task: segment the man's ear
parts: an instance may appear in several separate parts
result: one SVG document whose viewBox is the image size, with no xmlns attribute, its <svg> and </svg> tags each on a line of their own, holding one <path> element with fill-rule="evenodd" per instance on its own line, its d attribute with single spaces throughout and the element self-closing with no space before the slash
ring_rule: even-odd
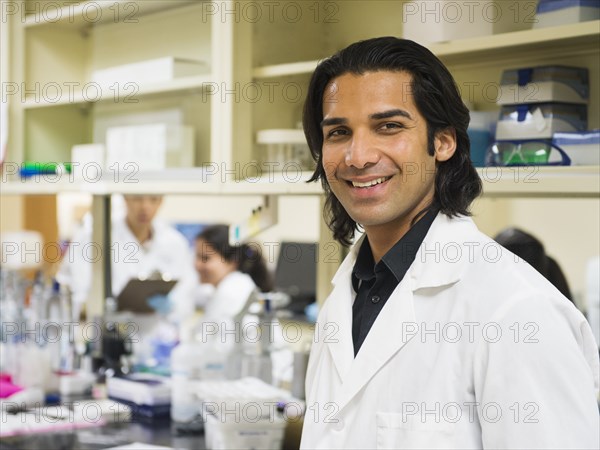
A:
<svg viewBox="0 0 600 450">
<path fill-rule="evenodd" d="M 456 133 L 454 128 L 448 126 L 448 128 L 438 131 L 434 139 L 435 156 L 436 162 L 443 162 L 448 160 L 454 155 L 457 146 Z"/>
</svg>

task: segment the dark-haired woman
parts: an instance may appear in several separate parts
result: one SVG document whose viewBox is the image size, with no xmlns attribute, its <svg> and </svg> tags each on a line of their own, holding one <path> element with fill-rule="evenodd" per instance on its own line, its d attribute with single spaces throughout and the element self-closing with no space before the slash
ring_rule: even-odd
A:
<svg viewBox="0 0 600 450">
<path fill-rule="evenodd" d="M 204 230 L 196 237 L 196 248 L 195 267 L 199 274 L 202 283 L 212 285 L 215 289 L 205 304 L 205 319 L 216 319 L 232 318 L 243 310 L 250 295 L 256 288 L 263 292 L 270 291 L 273 285 L 264 260 L 258 247 L 250 245 L 229 245 L 229 230 L 227 225 L 215 225 Z"/>
</svg>

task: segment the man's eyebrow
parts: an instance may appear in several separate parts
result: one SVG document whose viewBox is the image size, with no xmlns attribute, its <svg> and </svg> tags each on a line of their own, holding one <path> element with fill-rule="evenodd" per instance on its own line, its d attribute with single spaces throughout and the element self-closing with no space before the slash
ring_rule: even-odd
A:
<svg viewBox="0 0 600 450">
<path fill-rule="evenodd" d="M 375 113 L 370 115 L 369 118 L 373 120 L 378 120 L 390 118 L 397 116 L 401 116 L 412 120 L 413 119 L 411 115 L 406 111 L 401 109 L 394 109 L 386 111 L 377 113 Z"/>
<path fill-rule="evenodd" d="M 323 119 L 321 122 L 321 127 L 336 125 L 345 124 L 347 123 L 347 119 L 343 118 L 326 118 L 328 119 Z"/>
</svg>

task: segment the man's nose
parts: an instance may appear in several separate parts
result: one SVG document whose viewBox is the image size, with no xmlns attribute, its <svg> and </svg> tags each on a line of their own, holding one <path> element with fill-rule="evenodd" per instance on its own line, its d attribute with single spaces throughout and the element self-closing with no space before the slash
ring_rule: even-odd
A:
<svg viewBox="0 0 600 450">
<path fill-rule="evenodd" d="M 367 131 L 361 131 L 355 131 L 350 142 L 345 155 L 345 161 L 346 165 L 361 169 L 376 164 L 380 158 L 380 154 L 375 137 Z"/>
</svg>

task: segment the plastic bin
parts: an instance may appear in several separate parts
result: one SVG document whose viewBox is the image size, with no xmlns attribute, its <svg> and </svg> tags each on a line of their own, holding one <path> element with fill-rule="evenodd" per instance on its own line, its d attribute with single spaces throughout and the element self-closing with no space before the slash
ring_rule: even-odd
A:
<svg viewBox="0 0 600 450">
<path fill-rule="evenodd" d="M 570 103 L 587 103 L 589 99 L 589 77 L 587 68 L 563 66 L 540 66 L 534 67 L 505 70 L 502 75 L 500 90 L 497 103 L 501 105 L 557 102 Z"/>
</svg>

